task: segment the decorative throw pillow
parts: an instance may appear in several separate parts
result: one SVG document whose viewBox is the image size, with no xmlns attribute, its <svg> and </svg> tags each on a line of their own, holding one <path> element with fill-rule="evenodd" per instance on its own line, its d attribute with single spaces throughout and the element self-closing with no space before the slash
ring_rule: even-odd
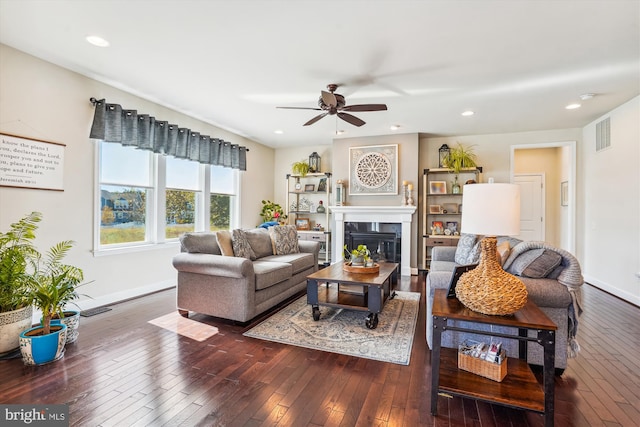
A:
<svg viewBox="0 0 640 427">
<path fill-rule="evenodd" d="M 236 257 L 241 257 L 246 258 L 251 260 L 255 260 L 256 256 L 248 240 L 244 231 L 239 229 L 234 229 L 232 232 L 232 237 L 231 241 L 234 253 Z"/>
<path fill-rule="evenodd" d="M 528 250 L 517 257 L 509 267 L 508 272 L 520 276 L 534 278 L 541 278 L 546 277 L 555 270 L 562 261 L 561 255 L 553 251 L 542 248 L 537 249 Z"/>
<path fill-rule="evenodd" d="M 269 231 L 273 247 L 273 253 L 276 255 L 284 255 L 294 253 L 299 253 L 298 239 L 296 227 L 293 225 L 285 225 L 283 226 L 277 226 L 269 227 Z"/>
<path fill-rule="evenodd" d="M 472 251 L 475 245 L 478 237 L 474 234 L 470 234 L 462 233 L 460 236 L 460 240 L 458 240 L 458 246 L 456 249 L 456 253 L 455 258 L 456 264 L 465 265 L 474 263 L 468 260 L 473 257 Z"/>
<path fill-rule="evenodd" d="M 501 266 L 504 265 L 505 262 L 509 256 L 511 251 L 509 241 L 502 241 L 504 242 L 498 244 L 496 250 L 497 248 L 497 259 Z"/>
<path fill-rule="evenodd" d="M 232 245 L 232 241 L 231 232 L 226 230 L 216 232 L 216 240 L 220 249 L 222 256 L 234 256 L 234 253 Z"/>
</svg>

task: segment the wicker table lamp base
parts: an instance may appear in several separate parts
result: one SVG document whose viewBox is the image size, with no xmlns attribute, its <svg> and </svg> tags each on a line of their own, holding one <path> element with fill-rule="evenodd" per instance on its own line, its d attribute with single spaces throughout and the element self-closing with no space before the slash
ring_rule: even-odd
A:
<svg viewBox="0 0 640 427">
<path fill-rule="evenodd" d="M 497 237 L 490 236 L 484 238 L 481 242 L 481 255 L 479 265 L 474 269 L 462 275 L 459 280 L 456 287 L 456 296 L 460 302 L 470 309 L 477 312 L 490 315 L 504 315 L 513 314 L 525 305 L 527 300 L 527 289 L 521 280 L 503 270 L 497 259 Z"/>
</svg>

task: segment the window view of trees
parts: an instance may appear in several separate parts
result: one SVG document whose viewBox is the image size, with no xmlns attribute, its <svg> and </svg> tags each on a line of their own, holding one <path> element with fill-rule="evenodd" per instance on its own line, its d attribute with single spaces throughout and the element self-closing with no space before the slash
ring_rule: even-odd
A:
<svg viewBox="0 0 640 427">
<path fill-rule="evenodd" d="M 126 188 L 111 186 L 102 186 L 100 202 L 101 209 L 100 234 L 100 241 L 101 245 L 136 242 L 144 242 L 146 239 L 146 212 L 147 190 L 142 188 Z"/>
<path fill-rule="evenodd" d="M 220 194 L 212 194 L 210 200 L 211 200 L 210 215 L 210 230 L 213 231 L 226 230 L 230 229 L 231 217 L 231 196 Z"/>
<path fill-rule="evenodd" d="M 176 190 L 166 190 L 166 225 L 165 232 L 166 238 L 177 238 L 183 233 L 195 230 L 195 221 L 196 193 L 192 191 Z"/>
<path fill-rule="evenodd" d="M 216 166 L 202 165 L 197 162 L 157 154 L 114 143 L 99 142 L 99 171 L 98 188 L 100 193 L 99 232 L 99 244 L 96 249 L 111 245 L 123 247 L 141 244 L 154 244 L 179 238 L 183 233 L 207 228 L 213 231 L 230 229 L 237 219 L 237 170 Z M 164 225 L 160 216 L 165 215 Z M 156 218 L 160 223 L 156 228 Z"/>
</svg>

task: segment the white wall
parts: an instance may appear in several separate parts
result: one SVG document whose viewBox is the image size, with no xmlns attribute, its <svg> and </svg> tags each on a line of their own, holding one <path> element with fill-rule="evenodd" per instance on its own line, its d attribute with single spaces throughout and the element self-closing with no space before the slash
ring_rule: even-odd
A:
<svg viewBox="0 0 640 427">
<path fill-rule="evenodd" d="M 583 131 L 583 147 L 582 154 L 579 158 L 579 173 L 578 182 L 582 182 L 579 209 L 583 216 L 580 228 L 583 241 L 583 268 L 586 281 L 595 285 L 635 304 L 640 305 L 640 255 L 640 97 L 636 97 L 586 126 Z M 599 152 L 595 151 L 595 135 L 596 123 L 610 116 L 611 136 L 611 147 Z"/>
<path fill-rule="evenodd" d="M 94 97 L 123 105 L 207 134 L 246 146 L 250 149 L 247 158 L 249 171 L 241 173 L 241 226 L 253 227 L 259 221 L 260 197 L 273 197 L 274 170 L 274 150 L 174 111 L 25 54 L 0 44 L 0 132 L 65 144 L 64 192 L 0 187 L 0 230 L 6 231 L 9 225 L 32 211 L 41 211 L 43 216 L 36 242 L 42 250 L 63 239 L 72 239 L 78 242 L 66 260 L 83 269 L 86 279 L 95 281 L 81 290 L 96 299 L 81 302 L 82 309 L 130 297 L 142 293 L 174 285 L 176 273 L 171 264 L 171 257 L 180 250 L 175 242 L 148 250 L 108 256 L 96 256 L 92 253 L 94 218 L 94 164 L 96 143 L 88 137 L 94 110 L 89 98 Z"/>
</svg>

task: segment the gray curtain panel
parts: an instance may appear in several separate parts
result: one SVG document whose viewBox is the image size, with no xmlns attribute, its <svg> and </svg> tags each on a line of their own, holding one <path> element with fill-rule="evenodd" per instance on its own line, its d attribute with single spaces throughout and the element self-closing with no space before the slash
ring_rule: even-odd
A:
<svg viewBox="0 0 640 427">
<path fill-rule="evenodd" d="M 140 114 L 135 110 L 124 110 L 120 105 L 107 103 L 103 100 L 92 100 L 95 107 L 95 112 L 90 134 L 90 138 L 132 146 L 157 153 L 200 162 L 206 164 L 228 167 L 245 171 L 247 163 L 246 158 L 247 148 L 188 129 L 165 121 L 161 121 L 147 114 Z"/>
</svg>

